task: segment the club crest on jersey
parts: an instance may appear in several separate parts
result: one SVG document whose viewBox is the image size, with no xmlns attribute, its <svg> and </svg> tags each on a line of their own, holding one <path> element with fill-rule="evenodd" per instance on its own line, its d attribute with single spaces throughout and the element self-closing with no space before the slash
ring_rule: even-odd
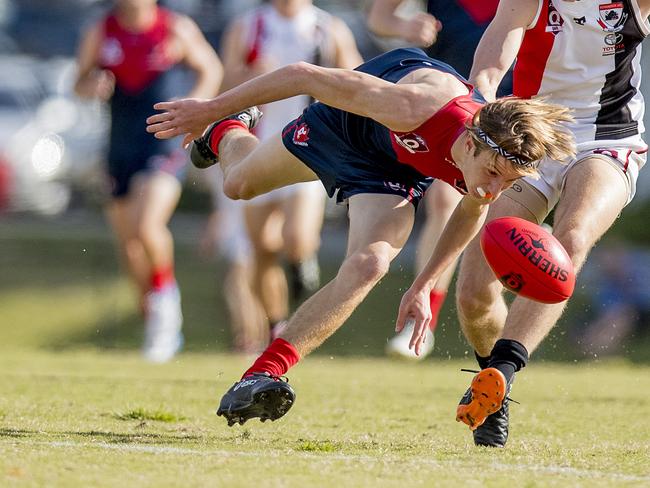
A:
<svg viewBox="0 0 650 488">
<path fill-rule="evenodd" d="M 564 21 L 562 17 L 553 4 L 552 0 L 548 0 L 548 9 L 547 24 L 545 32 L 549 32 L 555 35 L 563 30 Z"/>
<path fill-rule="evenodd" d="M 307 124 L 303 122 L 295 128 L 292 140 L 294 144 L 301 146 L 308 146 L 310 128 Z"/>
<path fill-rule="evenodd" d="M 395 139 L 398 144 L 406 149 L 409 153 L 413 154 L 417 152 L 428 152 L 429 150 L 425 140 L 417 134 L 413 133 L 406 134 L 399 135 L 393 134 Z"/>
<path fill-rule="evenodd" d="M 618 32 L 623 29 L 626 20 L 629 15 L 624 10 L 624 6 L 622 2 L 612 2 L 614 3 L 603 4 L 599 5 L 599 16 L 598 23 L 605 32 Z"/>
</svg>

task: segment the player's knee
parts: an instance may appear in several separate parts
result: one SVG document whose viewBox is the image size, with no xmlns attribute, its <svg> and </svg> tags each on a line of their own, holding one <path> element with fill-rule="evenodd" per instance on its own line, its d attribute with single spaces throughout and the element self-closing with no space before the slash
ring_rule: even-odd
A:
<svg viewBox="0 0 650 488">
<path fill-rule="evenodd" d="M 293 230 L 289 232 L 283 233 L 283 238 L 285 245 L 285 251 L 289 259 L 293 261 L 300 261 L 311 257 L 318 249 L 320 245 L 320 238 L 318 235 L 314 236 L 307 235 L 307 233 L 296 230 Z"/>
<path fill-rule="evenodd" d="M 358 252 L 351 255 L 344 261 L 343 266 L 346 276 L 357 281 L 361 284 L 371 284 L 377 282 L 388 273 L 390 262 L 390 258 L 382 253 Z"/>
<path fill-rule="evenodd" d="M 236 173 L 227 173 L 224 177 L 223 191 L 228 198 L 235 200 L 249 200 L 257 195 L 254 191 L 251 186 L 246 180 Z"/>
<path fill-rule="evenodd" d="M 477 286 L 478 283 L 470 278 L 466 278 L 458 281 L 456 292 L 456 299 L 458 312 L 461 317 L 467 319 L 472 319 L 484 315 L 488 313 L 494 302 L 498 297 L 491 293 L 491 287 L 481 287 Z"/>
<path fill-rule="evenodd" d="M 564 247 L 576 268 L 580 267 L 589 251 L 593 245 L 593 240 L 589 238 L 589 233 L 583 229 L 575 228 L 563 230 L 559 229 L 554 233 L 555 235 Z"/>
</svg>

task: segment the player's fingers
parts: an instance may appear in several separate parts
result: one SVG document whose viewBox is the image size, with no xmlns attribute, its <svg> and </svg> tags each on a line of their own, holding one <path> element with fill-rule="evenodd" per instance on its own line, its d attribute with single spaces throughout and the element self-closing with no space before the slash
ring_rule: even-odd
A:
<svg viewBox="0 0 650 488">
<path fill-rule="evenodd" d="M 152 124 L 171 120 L 173 117 L 171 113 L 167 112 L 161 112 L 163 113 L 159 113 L 149 116 L 146 120 L 147 124 Z"/>
<path fill-rule="evenodd" d="M 158 132 L 170 130 L 176 128 L 176 124 L 174 122 L 170 121 L 165 121 L 167 122 L 163 122 L 147 126 L 147 131 L 149 132 Z"/>
<path fill-rule="evenodd" d="M 404 328 L 408 317 L 407 312 L 406 313 L 407 307 L 402 303 L 401 303 L 399 308 L 395 326 L 395 332 L 398 333 Z"/>
<path fill-rule="evenodd" d="M 153 108 L 157 110 L 165 111 L 169 111 L 174 108 L 178 105 L 178 102 L 169 101 L 167 102 L 158 102 L 154 104 Z"/>
<path fill-rule="evenodd" d="M 187 134 L 183 139 L 182 143 L 182 147 L 185 149 L 187 149 L 188 148 L 190 144 L 195 138 L 192 134 Z"/>
<path fill-rule="evenodd" d="M 180 131 L 176 128 L 160 131 L 155 131 L 154 136 L 158 139 L 170 139 L 179 135 L 180 135 Z"/>
<path fill-rule="evenodd" d="M 407 325 L 413 325 L 413 332 L 409 344 L 409 349 L 414 349 L 417 343 L 418 343 L 421 332 L 421 321 L 414 318 L 410 318 L 411 322 Z"/>
</svg>

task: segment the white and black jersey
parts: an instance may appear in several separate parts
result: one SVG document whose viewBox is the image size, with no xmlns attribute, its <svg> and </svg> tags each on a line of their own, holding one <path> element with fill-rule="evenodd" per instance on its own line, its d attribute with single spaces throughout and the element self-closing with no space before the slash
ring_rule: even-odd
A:
<svg viewBox="0 0 650 488">
<path fill-rule="evenodd" d="M 646 147 L 640 136 L 644 131 L 643 123 L 644 103 L 640 89 L 641 71 L 640 67 L 641 43 L 650 32 L 650 25 L 641 15 L 637 0 L 623 0 L 612 2 L 589 0 L 569 2 L 561 0 L 540 0 L 537 14 L 525 34 L 514 70 L 514 94 L 521 97 L 544 96 L 551 102 L 558 103 L 573 109 L 576 123 L 572 128 L 580 151 L 603 146 L 624 144 L 632 149 L 642 150 Z"/>
</svg>

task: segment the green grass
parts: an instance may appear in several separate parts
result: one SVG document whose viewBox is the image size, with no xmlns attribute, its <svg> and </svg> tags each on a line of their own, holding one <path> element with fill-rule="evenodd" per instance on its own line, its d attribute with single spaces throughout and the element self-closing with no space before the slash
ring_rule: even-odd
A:
<svg viewBox="0 0 650 488">
<path fill-rule="evenodd" d="M 464 363 L 452 361 L 429 361 L 423 364 L 408 364 L 373 358 L 309 357 L 290 374 L 297 393 L 297 403 L 287 416 L 274 423 L 252 422 L 231 428 L 213 413 L 219 398 L 250 361 L 230 355 L 184 354 L 171 364 L 155 366 L 143 363 L 135 353 L 79 351 L 64 354 L 32 351 L 4 354 L 0 360 L 0 410 L 6 413 L 0 422 L 0 486 L 252 486 L 263 482 L 270 486 L 458 486 L 465 483 L 485 486 L 640 486 L 650 484 L 650 426 L 647 420 L 650 408 L 646 393 L 650 387 L 650 369 L 621 362 L 574 365 L 533 365 L 519 377 L 512 395 L 522 403 L 512 407 L 512 438 L 507 450 L 474 448 L 468 428 L 454 421 L 456 402 L 471 378 L 458 370 Z M 175 422 L 142 421 L 160 410 L 161 404 L 177 418 Z M 127 412 L 120 420 L 113 413 Z M 143 412 L 129 419 L 129 412 Z"/>
<path fill-rule="evenodd" d="M 535 487 L 552 486 L 650 486 L 650 399 L 650 367 L 641 341 L 629 346 L 639 362 L 621 359 L 586 361 L 566 347 L 566 329 L 560 327 L 519 377 L 511 395 L 522 404 L 512 406 L 511 440 L 505 451 L 474 447 L 468 428 L 454 421 L 457 402 L 472 377 L 459 368 L 472 366 L 469 349 L 461 339 L 449 305 L 443 312 L 444 324 L 438 333 L 434 358 L 418 364 L 394 362 L 383 357 L 383 350 L 401 294 L 411 279 L 408 264 L 396 263 L 394 270 L 334 337 L 289 373 L 298 402 L 287 416 L 274 423 L 251 422 L 230 428 L 214 412 L 223 393 L 253 360 L 228 354 L 230 338 L 219 287 L 220 265 L 197 260 L 191 241 L 178 242 L 178 274 L 184 296 L 186 351 L 168 365 L 151 365 L 140 359 L 141 323 L 127 283 L 120 275 L 105 228 L 92 231 L 59 224 L 0 223 L 0 486 L 33 487 L 196 487 L 343 487 L 516 486 Z M 334 274 L 336 262 L 328 262 L 325 276 Z"/>
</svg>

